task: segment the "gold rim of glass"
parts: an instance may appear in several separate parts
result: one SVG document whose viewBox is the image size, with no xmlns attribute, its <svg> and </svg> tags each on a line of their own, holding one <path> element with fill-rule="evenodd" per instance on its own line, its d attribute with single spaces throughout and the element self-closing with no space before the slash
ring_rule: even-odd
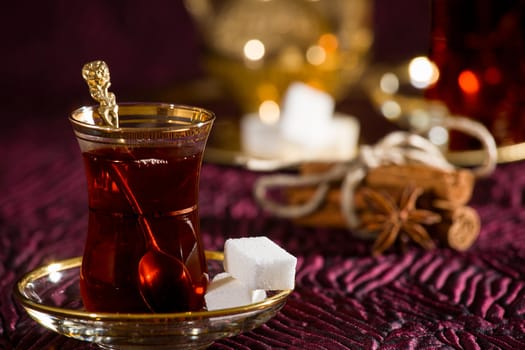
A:
<svg viewBox="0 0 525 350">
<path fill-rule="evenodd" d="M 144 103 L 138 102 L 126 102 L 118 105 L 119 112 L 118 127 L 111 126 L 106 123 L 100 113 L 97 106 L 84 106 L 72 112 L 69 117 L 71 123 L 77 139 L 98 144 L 105 144 L 135 146 L 153 146 L 159 144 L 170 144 L 175 145 L 179 142 L 190 143 L 203 146 L 207 139 L 215 119 L 215 113 L 202 108 L 190 106 L 165 103 L 149 102 Z"/>
<path fill-rule="evenodd" d="M 194 311 L 174 313 L 101 313 L 70 309 L 41 304 L 26 297 L 22 291 L 29 281 L 38 279 L 50 273 L 50 271 L 56 272 L 81 266 L 82 257 L 75 257 L 51 263 L 37 268 L 27 273 L 19 279 L 15 286 L 14 295 L 23 306 L 33 310 L 65 316 L 73 316 L 79 318 L 101 321 L 121 320 L 156 320 L 160 319 L 183 320 L 208 318 L 228 316 L 256 311 L 268 308 L 278 304 L 285 299 L 291 294 L 292 290 L 285 290 L 279 291 L 262 301 L 244 306 L 210 311 Z M 216 251 L 205 251 L 206 259 L 220 261 L 224 260 L 224 253 Z"/>
<path fill-rule="evenodd" d="M 171 130 L 175 128 L 186 128 L 189 126 L 200 126 L 212 123 L 215 119 L 215 114 L 208 110 L 198 107 L 160 102 L 126 102 L 118 104 L 119 114 L 123 121 L 126 121 L 126 117 L 133 116 L 140 116 L 146 120 L 146 117 L 162 117 L 166 119 L 167 123 L 160 126 L 132 127 L 126 127 L 125 123 L 117 128 L 102 123 L 98 114 L 98 106 L 84 106 L 75 110 L 70 114 L 69 119 L 76 126 L 104 132 L 116 132 L 135 131 L 138 129 L 145 131 L 150 130 Z"/>
</svg>

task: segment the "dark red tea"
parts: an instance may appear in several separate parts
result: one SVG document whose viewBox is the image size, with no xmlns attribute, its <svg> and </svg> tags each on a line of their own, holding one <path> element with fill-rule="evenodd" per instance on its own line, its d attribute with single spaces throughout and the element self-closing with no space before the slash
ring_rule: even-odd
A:
<svg viewBox="0 0 525 350">
<path fill-rule="evenodd" d="M 438 83 L 427 91 L 427 97 L 444 101 L 453 114 L 458 114 L 473 118 L 483 123 L 493 134 L 498 145 L 514 144 L 525 140 L 525 0 L 432 0 L 432 25 L 431 58 L 438 66 L 440 73 Z M 456 136 L 452 140 L 451 149 L 474 149 L 479 147 L 477 142 Z"/>
<path fill-rule="evenodd" d="M 183 261 L 191 276 L 191 293 L 186 300 L 170 300 L 175 311 L 186 311 L 203 309 L 203 297 L 207 283 L 206 265 L 201 243 L 197 210 L 198 184 L 202 153 L 190 154 L 181 147 L 117 147 L 105 148 L 84 152 L 83 157 L 86 170 L 89 198 L 89 217 L 88 232 L 82 264 L 80 283 L 83 301 L 87 310 L 102 312 L 149 312 L 148 308 L 139 291 L 138 263 L 147 250 L 147 240 L 140 222 L 142 214 L 147 220 L 159 248 L 164 252 Z M 140 214 L 126 195 L 123 186 L 132 192 L 141 209 Z"/>
</svg>

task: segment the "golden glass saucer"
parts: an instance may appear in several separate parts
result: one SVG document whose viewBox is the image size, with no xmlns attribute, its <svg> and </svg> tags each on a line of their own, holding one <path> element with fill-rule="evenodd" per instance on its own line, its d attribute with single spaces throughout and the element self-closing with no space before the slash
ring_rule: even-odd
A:
<svg viewBox="0 0 525 350">
<path fill-rule="evenodd" d="M 76 257 L 39 267 L 23 276 L 16 284 L 14 292 L 15 296 L 31 317 L 42 326 L 65 336 L 94 343 L 105 349 L 198 349 L 208 347 L 216 340 L 251 330 L 267 322 L 282 308 L 292 291 L 286 290 L 268 293 L 268 297 L 263 301 L 245 306 L 211 311 L 172 313 L 153 313 L 135 314 L 113 313 L 92 313 L 84 310 L 79 291 L 79 271 L 82 257 Z M 223 252 L 206 251 L 210 277 L 222 271 Z"/>
</svg>

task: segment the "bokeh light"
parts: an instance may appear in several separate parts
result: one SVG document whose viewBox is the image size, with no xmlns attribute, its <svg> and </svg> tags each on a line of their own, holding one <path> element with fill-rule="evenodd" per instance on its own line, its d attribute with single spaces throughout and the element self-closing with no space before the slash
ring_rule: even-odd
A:
<svg viewBox="0 0 525 350">
<path fill-rule="evenodd" d="M 326 59 L 326 52 L 324 48 L 318 45 L 312 45 L 314 46 L 310 46 L 306 52 L 306 59 L 310 64 L 318 66 L 324 63 Z"/>
<path fill-rule="evenodd" d="M 381 111 L 382 113 L 387 119 L 392 120 L 398 119 L 400 117 L 402 110 L 400 106 L 397 102 L 390 100 L 384 102 L 381 107 Z"/>
<path fill-rule="evenodd" d="M 265 47 L 263 43 L 259 40 L 255 39 L 251 39 L 246 42 L 243 49 L 244 54 L 246 58 L 252 61 L 257 61 L 263 58 L 265 54 Z"/>
<path fill-rule="evenodd" d="M 463 70 L 458 77 L 458 82 L 459 86 L 464 93 L 469 94 L 475 94 L 479 91 L 480 87 L 480 83 L 478 78 L 475 73 L 469 70 Z"/>
<path fill-rule="evenodd" d="M 426 57 L 420 56 L 412 59 L 409 64 L 408 70 L 411 83 L 415 88 L 423 89 L 435 83 L 439 78 L 439 71 L 436 65 Z"/>
<path fill-rule="evenodd" d="M 265 100 L 267 101 L 263 101 L 259 107 L 259 116 L 262 122 L 269 125 L 274 125 L 279 121 L 280 115 L 280 109 L 279 104 L 274 101 L 270 100 Z"/>
<path fill-rule="evenodd" d="M 384 92 L 388 94 L 394 94 L 398 91 L 399 87 L 399 78 L 393 73 L 386 73 L 381 77 L 380 82 L 380 89 Z"/>
<path fill-rule="evenodd" d="M 443 127 L 439 126 L 435 126 L 430 129 L 428 133 L 428 137 L 431 142 L 436 145 L 441 146 L 447 144 L 447 143 L 449 139 L 449 134 L 447 130 Z"/>
</svg>

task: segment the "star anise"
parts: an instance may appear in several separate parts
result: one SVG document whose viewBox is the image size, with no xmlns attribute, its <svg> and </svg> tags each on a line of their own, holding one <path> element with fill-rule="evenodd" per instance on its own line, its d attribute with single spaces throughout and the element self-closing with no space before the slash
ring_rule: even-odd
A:
<svg viewBox="0 0 525 350">
<path fill-rule="evenodd" d="M 398 203 L 387 191 L 378 191 L 364 186 L 360 191 L 366 204 L 366 209 L 360 216 L 362 229 L 371 232 L 379 232 L 372 248 L 373 255 L 379 255 L 389 248 L 398 240 L 405 244 L 411 240 L 426 249 L 431 249 L 435 247 L 434 242 L 426 230 L 425 225 L 431 225 L 441 221 L 441 216 L 433 211 L 415 208 L 417 200 L 424 192 L 422 188 L 409 185 L 404 188 L 401 194 Z"/>
</svg>

